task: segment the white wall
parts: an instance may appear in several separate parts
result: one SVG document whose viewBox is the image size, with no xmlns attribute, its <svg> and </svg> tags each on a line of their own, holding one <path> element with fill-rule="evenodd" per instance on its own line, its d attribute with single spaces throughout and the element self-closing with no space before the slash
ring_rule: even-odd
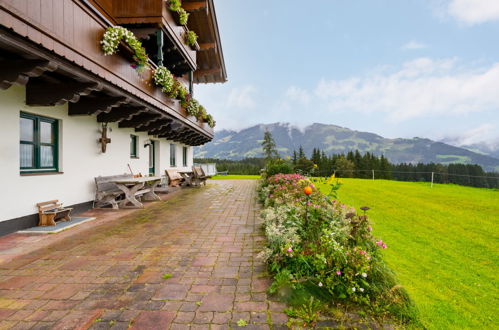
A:
<svg viewBox="0 0 499 330">
<path fill-rule="evenodd" d="M 100 136 L 100 125 L 93 116 L 67 116 L 67 105 L 52 107 L 31 107 L 25 105 L 25 87 L 13 86 L 8 89 L 0 92 L 0 181 L 2 185 L 0 196 L 2 203 L 0 210 L 0 222 L 38 212 L 34 204 L 47 200 L 58 199 L 66 205 L 77 204 L 93 200 L 95 191 L 94 177 L 129 173 L 128 163 L 135 173 L 148 174 L 149 164 L 148 148 L 144 148 L 144 142 L 149 139 L 156 140 L 156 175 L 164 175 L 164 169 L 169 167 L 169 141 L 154 138 L 142 132 L 136 132 L 132 129 L 122 129 L 115 123 L 110 124 L 111 132 L 107 133 L 112 142 L 107 145 L 107 153 L 101 153 L 99 140 Z M 19 144 L 20 134 L 19 120 L 21 111 L 59 119 L 59 169 L 63 174 L 20 176 Z M 139 159 L 130 159 L 130 133 L 139 136 L 138 147 Z M 182 165 L 182 145 L 177 144 L 177 165 Z M 189 147 L 188 168 L 192 167 L 193 148 Z"/>
</svg>

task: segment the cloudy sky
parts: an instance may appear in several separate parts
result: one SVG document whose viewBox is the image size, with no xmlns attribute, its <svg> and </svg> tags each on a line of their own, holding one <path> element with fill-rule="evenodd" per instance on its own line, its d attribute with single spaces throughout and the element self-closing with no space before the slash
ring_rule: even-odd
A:
<svg viewBox="0 0 499 330">
<path fill-rule="evenodd" d="M 499 0 L 317 0 L 313 1 L 285 0 L 215 0 L 229 82 L 222 84 L 197 86 L 196 96 L 217 119 L 217 129 L 240 129 L 258 123 L 289 122 L 301 127 L 314 122 L 339 125 L 353 129 L 373 132 L 386 137 L 423 137 L 452 140 L 456 144 L 467 144 L 485 142 L 499 146 Z"/>
</svg>

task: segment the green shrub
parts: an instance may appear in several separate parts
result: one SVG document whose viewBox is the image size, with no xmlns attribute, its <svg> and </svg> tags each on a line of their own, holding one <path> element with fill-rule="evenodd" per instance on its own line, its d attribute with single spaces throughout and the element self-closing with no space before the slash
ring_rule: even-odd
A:
<svg viewBox="0 0 499 330">
<path fill-rule="evenodd" d="M 267 164 L 265 169 L 265 173 L 267 177 L 274 176 L 272 175 L 279 174 L 288 174 L 293 173 L 293 169 L 291 165 L 289 163 L 282 159 L 278 158 L 279 159 L 270 160 Z"/>
<path fill-rule="evenodd" d="M 196 45 L 197 39 L 198 38 L 197 34 L 193 31 L 188 31 L 186 34 L 185 38 L 185 42 L 189 45 L 193 47 Z"/>
<path fill-rule="evenodd" d="M 386 243 L 373 237 L 371 224 L 366 214 L 367 208 L 362 208 L 362 214 L 331 198 L 340 185 L 331 178 L 328 183 L 332 186 L 331 193 L 327 196 L 317 190 L 311 181 L 298 174 L 281 174 L 271 175 L 273 169 L 280 170 L 285 162 L 276 159 L 267 166 L 267 177 L 263 181 L 259 190 L 259 197 L 264 206 L 261 215 L 264 220 L 265 233 L 267 238 L 267 246 L 258 256 L 268 263 L 269 269 L 276 276 L 270 292 L 275 294 L 284 284 L 297 290 L 316 291 L 324 291 L 323 297 L 329 296 L 330 302 L 361 305 L 376 315 L 396 317 L 404 323 L 415 319 L 415 309 L 405 289 L 399 285 L 393 272 L 387 267 L 382 258 L 382 250 L 388 247 Z M 308 322 L 314 322 L 316 307 L 312 300 L 305 306 Z M 304 191 L 305 187 L 313 188 L 308 196 Z M 317 297 L 322 295 L 314 293 L 310 295 Z"/>
</svg>

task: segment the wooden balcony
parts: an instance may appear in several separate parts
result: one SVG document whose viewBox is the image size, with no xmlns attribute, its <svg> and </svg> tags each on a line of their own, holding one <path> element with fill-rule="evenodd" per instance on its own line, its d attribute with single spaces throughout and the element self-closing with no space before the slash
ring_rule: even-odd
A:
<svg viewBox="0 0 499 330">
<path fill-rule="evenodd" d="M 112 0 L 112 15 L 117 24 L 127 26 L 136 31 L 141 29 L 147 32 L 148 28 L 156 26 L 162 29 L 167 37 L 165 51 L 166 56 L 171 55 L 171 50 L 179 51 L 193 72 L 196 70 L 196 50 L 185 43 L 185 34 L 189 31 L 185 26 L 177 25 L 177 19 L 173 16 L 177 14 L 171 12 L 168 7 L 167 2 L 163 0 Z"/>
<path fill-rule="evenodd" d="M 100 44 L 104 30 L 110 25 L 109 21 L 86 0 L 18 0 L 12 1 L 0 0 L 0 61 L 25 60 L 18 69 L 17 76 L 11 83 L 27 84 L 27 88 L 35 93 L 56 81 L 63 82 L 65 86 L 74 86 L 73 90 L 68 91 L 65 96 L 50 102 L 70 101 L 70 110 L 77 108 L 77 102 L 86 98 L 89 103 L 95 99 L 107 97 L 116 98 L 116 102 L 108 101 L 108 106 L 91 114 L 106 114 L 120 106 L 131 108 L 146 108 L 165 115 L 163 119 L 182 123 L 182 129 L 195 130 L 200 136 L 196 141 L 212 140 L 213 130 L 207 124 L 188 117 L 186 113 L 182 110 L 178 101 L 169 98 L 151 83 L 151 70 L 139 73 L 132 67 L 126 50 L 111 56 L 103 56 Z M 8 87 L 9 81 L 4 79 L 2 89 Z M 55 85 L 50 88 L 58 90 Z"/>
</svg>

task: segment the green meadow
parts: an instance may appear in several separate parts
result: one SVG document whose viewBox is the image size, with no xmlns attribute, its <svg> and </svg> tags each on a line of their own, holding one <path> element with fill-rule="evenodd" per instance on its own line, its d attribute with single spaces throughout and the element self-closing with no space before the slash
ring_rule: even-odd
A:
<svg viewBox="0 0 499 330">
<path fill-rule="evenodd" d="M 372 221 L 374 235 L 387 243 L 388 247 L 384 252 L 385 260 L 396 273 L 401 283 L 408 291 L 418 308 L 421 324 L 430 329 L 451 329 L 474 328 L 488 329 L 499 328 L 498 316 L 499 232 L 499 191 L 450 185 L 435 184 L 431 189 L 428 183 L 397 182 L 397 181 L 354 179 L 340 179 L 343 184 L 338 192 L 340 201 L 358 209 L 364 205 L 371 208 L 367 213 Z M 320 186 L 325 192 L 327 187 Z"/>
</svg>

